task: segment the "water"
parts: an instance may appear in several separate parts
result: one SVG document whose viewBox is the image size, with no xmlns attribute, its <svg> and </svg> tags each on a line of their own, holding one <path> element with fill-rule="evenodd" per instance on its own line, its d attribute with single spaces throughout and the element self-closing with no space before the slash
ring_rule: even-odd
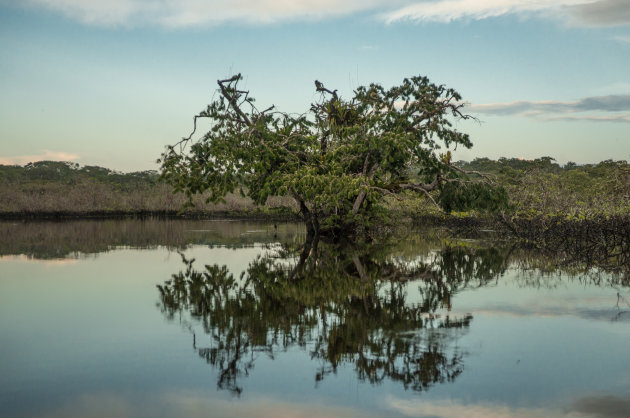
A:
<svg viewBox="0 0 630 418">
<path fill-rule="evenodd" d="M 217 221 L 123 221 L 0 223 L 0 416 L 257 416 L 376 416 L 443 417 L 477 416 L 630 417 L 630 376 L 626 362 L 630 349 L 630 292 L 627 277 L 515 248 L 510 244 L 461 239 L 439 230 L 425 230 L 370 245 L 335 245 L 324 242 L 304 247 L 308 237 L 299 225 Z"/>
</svg>

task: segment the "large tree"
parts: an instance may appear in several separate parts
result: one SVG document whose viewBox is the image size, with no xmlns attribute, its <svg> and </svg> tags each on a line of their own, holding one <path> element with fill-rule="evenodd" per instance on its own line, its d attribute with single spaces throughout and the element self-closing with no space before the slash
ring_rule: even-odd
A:
<svg viewBox="0 0 630 418">
<path fill-rule="evenodd" d="M 309 230 L 319 232 L 320 224 L 340 230 L 364 222 L 377 202 L 386 195 L 396 195 L 408 189 L 422 194 L 436 203 L 436 191 L 449 190 L 448 194 L 462 200 L 449 184 L 469 184 L 462 179 L 462 171 L 451 165 L 449 149 L 459 146 L 472 147 L 469 136 L 456 130 L 452 122 L 471 117 L 462 112 L 463 102 L 455 90 L 431 83 L 427 77 L 404 78 L 402 85 L 387 89 L 375 83 L 357 88 L 349 101 L 316 80 L 315 85 L 321 97 L 306 114 L 295 115 L 277 111 L 274 106 L 261 110 L 256 107 L 253 97 L 238 86 L 243 77 L 239 74 L 218 82 L 218 98 L 195 117 L 193 133 L 167 149 L 161 159 L 163 178 L 178 190 L 190 195 L 209 191 L 209 201 L 218 202 L 228 193 L 240 190 L 258 204 L 263 204 L 270 195 L 289 195 L 295 199 Z M 211 122 L 210 130 L 199 139 L 193 139 L 199 118 L 208 118 Z"/>
</svg>

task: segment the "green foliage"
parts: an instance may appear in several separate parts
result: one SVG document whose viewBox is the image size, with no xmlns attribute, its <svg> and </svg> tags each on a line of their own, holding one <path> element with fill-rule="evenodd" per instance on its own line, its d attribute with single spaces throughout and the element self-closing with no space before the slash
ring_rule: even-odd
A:
<svg viewBox="0 0 630 418">
<path fill-rule="evenodd" d="M 175 212 L 181 208 L 182 199 L 174 199 L 170 187 L 158 181 L 157 171 L 146 171 L 130 173 L 123 173 L 96 166 L 81 166 L 69 162 L 41 161 L 21 166 L 12 166 L 0 165 L 0 215 L 5 213 L 26 215 L 51 214 L 79 214 L 88 215 L 92 214 L 169 211 Z"/>
<path fill-rule="evenodd" d="M 569 218 L 590 218 L 601 215 L 609 216 L 630 214 L 630 165 L 625 161 L 616 161 L 608 160 L 595 164 L 578 165 L 570 162 L 563 167 L 553 161 L 550 156 L 532 160 L 511 159 L 501 158 L 496 161 L 485 158 L 478 158 L 469 163 L 465 162 L 456 163 L 459 167 L 469 170 L 475 170 L 490 174 L 497 178 L 497 182 L 505 188 L 509 197 L 511 206 L 519 216 L 563 216 Z"/>
<path fill-rule="evenodd" d="M 111 184 L 123 189 L 154 185 L 158 182 L 158 173 L 152 170 L 128 173 L 124 173 L 97 166 L 80 166 L 76 163 L 53 161 L 40 161 L 19 166 L 0 165 L 0 184 L 5 183 L 21 184 L 26 183 L 41 183 L 76 184 L 84 182 L 97 182 Z"/>
<path fill-rule="evenodd" d="M 444 211 L 448 213 L 455 211 L 468 211 L 476 209 L 489 212 L 494 212 L 508 208 L 508 196 L 504 187 L 494 187 L 486 183 L 477 183 L 466 183 L 460 184 L 448 183 L 443 186 L 438 202 Z"/>
<path fill-rule="evenodd" d="M 200 139 L 185 138 L 176 145 L 167 147 L 160 160 L 162 178 L 189 197 L 207 191 L 211 202 L 221 201 L 227 193 L 240 190 L 258 204 L 264 203 L 270 196 L 287 195 L 295 199 L 309 228 L 318 229 L 320 221 L 332 228 L 365 223 L 384 196 L 398 194 L 405 190 L 412 190 L 422 195 L 439 190 L 439 186 L 451 182 L 460 182 L 462 174 L 455 171 L 450 164 L 450 153 L 438 154 L 440 147 L 472 146 L 469 136 L 453 128 L 452 121 L 470 117 L 461 113 L 461 97 L 455 90 L 431 83 L 426 77 L 405 78 L 401 85 L 388 89 L 376 84 L 356 88 L 352 99 L 346 100 L 316 81 L 316 88 L 322 99 L 312 105 L 308 113 L 296 116 L 268 109 L 261 111 L 255 107 L 253 98 L 236 86 L 242 78 L 240 74 L 226 80 L 218 80 L 220 97 L 195 117 L 195 130 L 198 118 L 210 119 L 211 129 Z M 410 167 L 415 167 L 422 182 L 412 182 L 409 177 Z"/>
</svg>

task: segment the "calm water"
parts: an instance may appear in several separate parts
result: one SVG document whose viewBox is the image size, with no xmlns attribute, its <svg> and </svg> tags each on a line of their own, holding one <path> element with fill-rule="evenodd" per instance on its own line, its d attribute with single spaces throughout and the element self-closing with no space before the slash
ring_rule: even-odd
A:
<svg viewBox="0 0 630 418">
<path fill-rule="evenodd" d="M 574 264 L 560 268 L 563 262 L 500 243 L 492 245 L 481 240 L 461 239 L 439 230 L 426 230 L 367 246 L 311 244 L 300 225 L 215 221 L 127 221 L 46 223 L 0 223 L 0 416 L 101 416 L 276 416 L 541 417 L 630 417 L 630 292 L 627 277 Z"/>
</svg>

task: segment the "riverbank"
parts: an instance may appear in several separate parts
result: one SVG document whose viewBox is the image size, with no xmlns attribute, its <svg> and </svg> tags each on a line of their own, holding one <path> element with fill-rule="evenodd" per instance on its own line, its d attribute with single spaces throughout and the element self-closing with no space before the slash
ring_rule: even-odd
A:
<svg viewBox="0 0 630 418">
<path fill-rule="evenodd" d="M 227 219 L 273 221 L 301 221 L 299 214 L 289 209 L 277 208 L 268 209 L 262 208 L 258 210 L 229 211 L 225 210 L 212 210 L 208 211 L 198 210 L 192 210 L 180 211 L 174 210 L 162 211 L 142 210 L 120 211 L 52 211 L 32 212 L 28 211 L 14 212 L 0 212 L 0 219 L 5 221 L 53 220 L 96 220 L 119 219 L 191 219 L 195 220 L 212 219 Z"/>
<path fill-rule="evenodd" d="M 366 232 L 368 242 L 383 242 L 394 237 L 405 237 L 411 234 L 425 236 L 424 232 L 437 228 L 442 231 L 443 239 L 455 238 L 459 242 L 494 242 L 526 250 L 532 250 L 546 255 L 544 268 L 555 269 L 559 267 L 581 271 L 595 266 L 604 268 L 608 271 L 627 274 L 630 263 L 630 216 L 601 216 L 588 219 L 569 219 L 565 217 L 508 217 L 504 215 L 468 215 L 420 214 L 398 213 L 390 216 L 390 222 L 386 224 L 377 224 Z M 41 231 L 48 229 L 47 225 L 74 223 L 79 222 L 85 230 L 86 238 L 97 242 L 104 237 L 98 229 L 98 225 L 121 221 L 136 226 L 140 242 L 148 232 L 146 226 L 162 221 L 174 222 L 185 220 L 200 222 L 207 220 L 231 220 L 266 224 L 275 231 L 279 231 L 286 225 L 301 221 L 297 213 L 289 210 L 267 210 L 245 212 L 160 212 L 69 212 L 0 214 L 0 229 L 5 229 L 6 245 L 20 240 L 12 238 L 10 233 L 18 223 L 32 225 L 34 229 L 33 244 L 46 239 Z M 133 233 L 125 227 L 124 234 Z M 55 240 L 53 233 L 48 240 Z"/>
</svg>

